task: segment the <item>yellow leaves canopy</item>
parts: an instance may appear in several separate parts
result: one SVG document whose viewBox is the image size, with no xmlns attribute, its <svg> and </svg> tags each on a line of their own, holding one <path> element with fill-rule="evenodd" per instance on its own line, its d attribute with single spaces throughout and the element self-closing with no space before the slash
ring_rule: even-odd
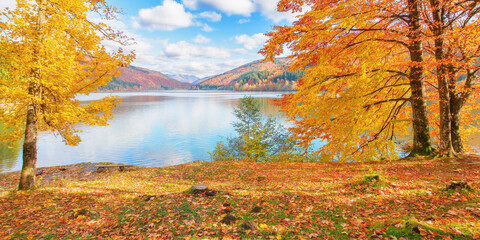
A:
<svg viewBox="0 0 480 240">
<path fill-rule="evenodd" d="M 112 116 L 111 111 L 120 101 L 112 96 L 91 102 L 87 105 L 82 104 L 75 98 L 80 94 L 88 94 L 107 84 L 118 72 L 117 68 L 128 64 L 133 59 L 133 54 L 126 54 L 120 49 L 116 51 L 108 50 L 102 45 L 102 41 L 109 40 L 124 42 L 125 37 L 104 24 L 90 21 L 87 17 L 87 13 L 99 13 L 111 18 L 116 8 L 107 6 L 105 0 L 39 0 L 35 1 L 17 0 L 17 9 L 0 11 L 0 18 L 6 21 L 0 22 L 0 67 L 1 71 L 0 82 L 0 121 L 5 122 L 5 129 L 11 130 L 0 135 L 0 140 L 12 141 L 21 137 L 27 104 L 35 104 L 39 130 L 54 132 L 61 135 L 67 144 L 76 145 L 80 141 L 75 128 L 78 124 L 105 125 Z"/>
</svg>

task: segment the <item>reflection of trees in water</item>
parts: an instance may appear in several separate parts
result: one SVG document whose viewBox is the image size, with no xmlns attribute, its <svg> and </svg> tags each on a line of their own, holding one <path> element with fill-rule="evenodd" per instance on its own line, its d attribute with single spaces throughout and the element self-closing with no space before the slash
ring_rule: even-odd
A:
<svg viewBox="0 0 480 240">
<path fill-rule="evenodd" d="M 0 143 L 0 173 L 9 171 L 15 167 L 17 163 L 18 157 L 21 147 L 20 141 L 17 141 L 17 142 L 13 144 L 13 146 L 8 147 L 7 144 Z"/>
<path fill-rule="evenodd" d="M 9 171 L 9 170 L 13 169 L 16 165 L 20 149 L 23 141 L 18 141 L 12 144 L 11 144 L 4 142 L 0 142 L 0 173 Z M 3 125 L 4 124 L 0 123 L 0 132 L 2 128 L 3 130 Z"/>
<path fill-rule="evenodd" d="M 280 107 L 275 105 L 273 101 L 276 98 L 264 97 L 256 97 L 254 98 L 258 100 L 260 108 L 260 112 L 265 115 L 269 116 L 278 117 L 284 117 L 283 112 L 281 112 L 281 108 Z M 239 103 L 240 99 L 231 99 L 223 100 L 222 98 L 221 103 L 229 105 L 232 109 L 232 113 L 233 111 L 233 107 L 234 107 Z"/>
<path fill-rule="evenodd" d="M 277 117 L 282 117 L 283 115 L 283 114 L 280 107 L 275 105 L 272 101 L 275 99 L 271 98 L 258 98 L 259 103 L 260 105 L 260 109 L 261 113 L 265 114 L 265 115 Z"/>
</svg>

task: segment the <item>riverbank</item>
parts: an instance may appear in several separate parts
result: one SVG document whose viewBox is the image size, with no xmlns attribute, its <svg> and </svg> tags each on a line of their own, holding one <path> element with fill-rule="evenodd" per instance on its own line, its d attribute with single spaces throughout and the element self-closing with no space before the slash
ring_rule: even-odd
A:
<svg viewBox="0 0 480 240">
<path fill-rule="evenodd" d="M 89 166 L 74 166 L 70 175 L 63 178 L 44 178 L 45 184 L 34 192 L 21 192 L 11 191 L 17 179 L 13 173 L 0 175 L 0 234 L 8 239 L 25 238 L 69 238 L 132 239 L 156 238 L 162 239 L 181 238 L 202 239 L 223 238 L 326 239 L 371 238 L 384 237 L 389 239 L 443 238 L 475 239 L 480 237 L 480 160 L 478 156 L 469 156 L 463 159 L 450 158 L 434 159 L 421 158 L 383 163 L 265 163 L 243 162 L 196 162 L 183 165 L 158 168 L 136 168 L 122 172 L 115 170 L 100 173 L 94 172 L 87 178 L 80 173 Z M 194 184 L 204 184 L 212 190 L 199 194 L 188 190 Z M 463 181 L 468 187 L 447 189 L 455 181 Z"/>
</svg>

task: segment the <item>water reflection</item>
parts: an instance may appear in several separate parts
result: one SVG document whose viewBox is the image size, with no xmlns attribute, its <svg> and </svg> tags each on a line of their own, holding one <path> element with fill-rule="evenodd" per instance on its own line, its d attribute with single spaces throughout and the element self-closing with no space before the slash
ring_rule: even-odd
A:
<svg viewBox="0 0 480 240">
<path fill-rule="evenodd" d="M 270 103 L 270 99 L 277 97 L 278 93 L 244 93 L 189 91 L 167 91 L 163 92 L 118 93 L 122 98 L 123 104 L 118 106 L 114 113 L 115 117 L 107 127 L 80 127 L 83 131 L 80 135 L 82 141 L 78 147 L 65 146 L 59 137 L 43 133 L 39 135 L 38 150 L 38 167 L 88 162 L 114 162 L 147 166 L 161 166 L 185 163 L 196 160 L 209 160 L 207 152 L 212 150 L 222 136 L 228 136 L 234 134 L 230 123 L 234 121 L 233 108 L 240 98 L 246 95 L 252 95 L 259 98 L 263 112 L 270 115 L 279 115 L 278 108 Z M 2 162 L 9 162 L 8 167 L 1 168 L 0 172 L 20 170 L 21 166 L 21 158 L 18 154 L 19 146 L 16 150 L 17 155 L 2 156 Z M 107 94 L 100 93 L 89 96 L 81 96 L 81 100 L 86 102 L 101 98 Z"/>
<path fill-rule="evenodd" d="M 64 145 L 59 137 L 50 134 L 40 133 L 38 144 L 38 167 L 79 163 L 84 162 L 113 162 L 152 167 L 179 164 L 197 160 L 209 160 L 208 152 L 213 150 L 217 142 L 224 136 L 230 136 L 234 133 L 231 123 L 235 120 L 233 114 L 233 108 L 239 99 L 247 95 L 251 95 L 259 99 L 262 113 L 282 117 L 278 107 L 272 104 L 271 100 L 278 97 L 279 93 L 257 93 L 196 91 L 161 91 L 157 92 L 125 93 L 115 93 L 123 99 L 123 104 L 118 106 L 114 112 L 114 118 L 107 127 L 82 127 L 83 132 L 79 135 L 83 140 L 77 148 Z M 16 171 L 21 169 L 21 142 L 16 142 L 11 149 L 0 144 L 0 172 Z M 80 96 L 80 100 L 87 102 L 104 97 L 107 93 L 99 93 L 88 96 Z M 472 137 L 471 141 L 480 143 L 480 133 Z"/>
<path fill-rule="evenodd" d="M 0 173 L 5 172 L 12 171 L 12 169 L 14 169 L 17 164 L 18 155 L 21 148 L 21 141 L 18 141 L 10 145 L 3 143 L 0 142 Z"/>
</svg>

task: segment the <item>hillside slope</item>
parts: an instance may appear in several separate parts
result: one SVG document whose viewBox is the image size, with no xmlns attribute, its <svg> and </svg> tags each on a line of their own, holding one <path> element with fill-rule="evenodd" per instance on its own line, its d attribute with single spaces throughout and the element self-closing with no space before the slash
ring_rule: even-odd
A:
<svg viewBox="0 0 480 240">
<path fill-rule="evenodd" d="M 167 74 L 167 76 L 173 79 L 177 80 L 181 82 L 194 83 L 196 81 L 200 80 L 200 78 L 196 76 L 192 75 L 180 74 Z"/>
<path fill-rule="evenodd" d="M 136 67 L 131 65 L 120 69 L 121 73 L 120 76 L 116 77 L 105 87 L 101 88 L 103 90 L 151 90 L 184 89 L 191 89 L 192 84 L 178 81 L 167 76 L 159 72 L 151 70 L 144 68 Z"/>
<path fill-rule="evenodd" d="M 304 75 L 300 72 L 291 72 L 287 70 L 291 60 L 286 58 L 280 58 L 273 62 L 268 61 L 266 62 L 260 60 L 249 63 L 219 75 L 208 78 L 196 84 L 196 87 L 202 89 L 221 89 L 244 90 L 295 90 L 295 81 Z"/>
</svg>

